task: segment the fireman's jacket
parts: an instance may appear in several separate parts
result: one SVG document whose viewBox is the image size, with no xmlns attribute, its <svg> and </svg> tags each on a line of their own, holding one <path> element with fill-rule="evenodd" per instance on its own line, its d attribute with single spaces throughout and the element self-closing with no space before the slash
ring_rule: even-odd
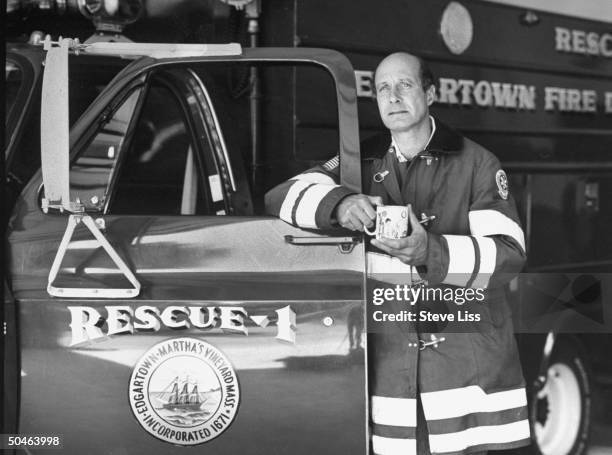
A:
<svg viewBox="0 0 612 455">
<path fill-rule="evenodd" d="M 496 157 L 481 146 L 462 136 L 439 121 L 432 121 L 434 132 L 425 150 L 408 163 L 399 163 L 388 136 L 382 140 L 375 138 L 362 144 L 362 169 L 363 193 L 381 197 L 386 205 L 411 205 L 417 216 L 436 216 L 426 227 L 428 234 L 428 253 L 426 265 L 415 270 L 397 259 L 375 251 L 367 253 L 367 273 L 374 280 L 387 281 L 390 273 L 406 282 L 420 276 L 431 286 L 456 289 L 465 288 L 485 289 L 486 298 L 480 306 L 481 320 L 472 330 L 465 324 L 460 333 L 430 332 L 426 329 L 408 330 L 401 323 L 369 336 L 370 384 L 373 452 L 377 454 L 416 454 L 416 397 L 419 392 L 428 428 L 431 453 L 457 454 L 488 450 L 500 450 L 528 444 L 530 435 L 526 396 L 504 285 L 521 270 L 525 257 L 525 244 L 514 202 L 509 192 L 507 178 Z M 334 226 L 333 212 L 338 203 L 351 192 L 338 185 L 338 157 L 315 167 L 272 189 L 266 196 L 267 211 L 294 225 L 306 228 L 328 228 Z"/>
</svg>

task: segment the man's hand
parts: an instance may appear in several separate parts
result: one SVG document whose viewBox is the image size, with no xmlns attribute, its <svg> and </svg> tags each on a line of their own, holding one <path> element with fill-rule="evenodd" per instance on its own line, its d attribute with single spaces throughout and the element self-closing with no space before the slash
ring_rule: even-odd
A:
<svg viewBox="0 0 612 455">
<path fill-rule="evenodd" d="M 375 206 L 382 205 L 382 198 L 378 196 L 370 196 L 362 194 L 353 194 L 341 200 L 335 210 L 335 218 L 342 227 L 352 230 L 359 231 L 364 231 L 364 226 L 371 227 L 376 216 Z"/>
<path fill-rule="evenodd" d="M 408 205 L 409 219 L 412 229 L 411 235 L 407 237 L 399 239 L 373 239 L 371 242 L 374 246 L 399 259 L 406 264 L 415 266 L 424 265 L 426 262 L 427 256 L 428 238 L 427 233 L 415 215 L 412 210 L 411 205 Z"/>
</svg>

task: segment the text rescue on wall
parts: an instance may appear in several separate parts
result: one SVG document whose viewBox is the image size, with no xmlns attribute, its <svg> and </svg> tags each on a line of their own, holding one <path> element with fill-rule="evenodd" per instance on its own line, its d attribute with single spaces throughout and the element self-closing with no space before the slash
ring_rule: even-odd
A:
<svg viewBox="0 0 612 455">
<path fill-rule="evenodd" d="M 162 326 L 172 329 L 179 330 L 193 327 L 202 330 L 219 329 L 226 332 L 248 335 L 247 320 L 252 325 L 264 328 L 271 324 L 275 324 L 277 328 L 276 339 L 292 343 L 296 342 L 296 314 L 289 305 L 279 309 L 268 315 L 249 315 L 243 307 L 233 306 L 181 306 L 171 305 L 161 310 L 155 306 L 143 305 L 135 308 L 123 306 L 104 306 L 108 316 L 104 318 L 96 308 L 85 306 L 75 306 L 67 307 L 71 314 L 71 322 L 72 338 L 69 346 L 73 346 L 110 335 L 125 334 L 132 334 L 136 331 L 155 332 L 159 331 Z M 106 332 L 103 330 L 106 322 Z"/>
<path fill-rule="evenodd" d="M 481 107 L 493 107 L 532 111 L 536 109 L 536 87 L 532 85 L 483 80 L 459 79 L 440 77 L 436 103 L 451 105 L 477 105 Z M 578 54 L 595 57 L 612 58 L 612 34 L 591 32 L 555 27 L 555 50 L 559 52 Z M 548 86 L 544 90 L 544 111 L 588 113 L 597 113 L 599 96 L 596 90 Z M 369 98 L 373 96 L 372 87 L 373 71 L 355 70 L 357 96 Z M 602 94 L 603 110 L 606 114 L 612 114 L 612 91 L 607 91 Z"/>
</svg>

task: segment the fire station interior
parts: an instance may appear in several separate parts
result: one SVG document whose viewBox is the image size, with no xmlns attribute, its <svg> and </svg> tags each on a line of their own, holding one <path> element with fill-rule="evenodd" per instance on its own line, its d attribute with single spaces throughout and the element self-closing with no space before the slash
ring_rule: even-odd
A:
<svg viewBox="0 0 612 455">
<path fill-rule="evenodd" d="M 338 123 L 334 83 L 322 68 L 302 65 L 216 63 L 154 70 L 118 101 L 111 112 L 88 131 L 88 137 L 72 155 L 70 174 L 72 199 L 78 197 L 91 215 L 230 216 L 264 216 L 264 193 L 282 181 L 334 156 L 338 151 Z M 612 143 L 608 122 L 610 115 L 548 111 L 528 112 L 474 106 L 434 106 L 433 110 L 441 119 L 497 154 L 508 174 L 510 191 L 517 203 L 528 249 L 528 262 L 523 275 L 585 274 L 600 279 L 612 266 L 612 168 L 609 157 Z M 243 46 L 313 46 L 340 49 L 349 57 L 356 70 L 372 70 L 386 52 L 399 47 L 416 47 L 445 70 L 435 76 L 489 80 L 495 72 L 519 73 L 512 65 L 526 44 L 507 33 L 507 39 L 486 43 L 485 51 L 494 50 L 493 60 L 465 58 L 447 53 L 437 29 L 424 19 L 410 31 L 399 14 L 385 18 L 386 27 L 378 27 L 377 14 L 388 14 L 385 7 L 372 9 L 372 16 L 362 13 L 372 8 L 368 2 L 340 3 L 273 0 L 264 4 L 260 36 L 250 33 L 244 13 L 217 2 L 183 2 L 215 11 L 211 14 L 184 10 L 129 26 L 129 36 L 139 42 L 241 42 Z M 554 50 L 552 34 L 548 49 L 537 64 L 523 63 L 524 77 L 543 89 L 544 85 L 602 87 L 610 81 L 603 56 L 568 54 Z M 570 345 L 567 364 L 582 369 L 581 359 L 588 359 L 587 372 L 594 375 L 593 401 L 585 400 L 587 416 L 592 402 L 594 421 L 604 415 L 598 439 L 610 441 L 612 365 L 609 354 L 612 343 L 609 333 L 582 334 L 586 353 Z M 75 124 L 88 107 L 129 60 L 70 55 L 70 126 Z M 40 165 L 40 117 L 35 111 L 19 140 L 18 152 L 6 164 L 8 201 L 14 202 Z M 24 105 L 24 88 L 35 84 L 27 61 L 6 59 L 5 116 Z M 477 34 L 494 29 L 538 31 L 538 23 L 520 23 L 518 8 L 475 0 L 466 0 L 470 9 L 496 8 L 496 12 Z M 89 19 L 82 23 L 68 15 L 50 20 L 51 9 L 34 17 L 32 27 L 54 35 L 90 37 L 92 29 Z M 383 127 L 378 121 L 375 102 L 362 97 L 358 100 L 362 139 Z M 535 361 L 530 382 L 540 373 L 540 354 L 526 334 L 520 334 L 524 342 L 523 361 Z M 320 22 L 320 8 L 344 8 L 341 27 L 332 17 Z M 437 8 L 415 2 L 397 2 L 398 9 L 417 8 L 425 18 Z M 557 14 L 542 15 L 541 26 L 553 27 L 571 19 Z M 577 438 L 577 453 L 608 453 L 587 451 L 584 440 L 598 440 L 586 431 Z M 15 36 L 27 28 L 20 18 L 7 25 L 6 36 Z M 597 283 L 599 313 L 611 285 L 603 280 Z M 536 421 L 544 421 L 551 406 L 545 402 L 536 413 Z M 56 5 L 67 2 L 10 2 L 11 7 L 37 4 Z M 562 353 L 571 337 L 561 338 L 556 350 Z M 375 33 L 361 33 L 361 24 L 376 27 Z M 568 57 L 572 64 L 552 63 Z M 534 119 L 547 126 L 538 130 Z M 590 29 L 587 23 L 571 28 Z"/>
<path fill-rule="evenodd" d="M 530 268 L 541 270 L 560 270 L 567 268 L 595 271 L 604 271 L 612 260 L 612 240 L 609 235 L 609 227 L 612 222 L 612 175 L 608 172 L 585 171 L 563 172 L 530 172 L 517 169 L 510 172 L 510 184 L 520 212 L 528 241 L 529 261 Z"/>
</svg>

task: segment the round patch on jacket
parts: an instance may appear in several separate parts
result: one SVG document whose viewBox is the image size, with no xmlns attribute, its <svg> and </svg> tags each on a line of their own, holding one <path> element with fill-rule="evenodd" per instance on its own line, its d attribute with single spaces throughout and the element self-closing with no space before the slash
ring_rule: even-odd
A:
<svg viewBox="0 0 612 455">
<path fill-rule="evenodd" d="M 507 200 L 509 193 L 509 189 L 507 176 L 505 171 L 499 169 L 496 174 L 496 181 L 498 189 L 499 194 L 502 199 Z"/>
</svg>

